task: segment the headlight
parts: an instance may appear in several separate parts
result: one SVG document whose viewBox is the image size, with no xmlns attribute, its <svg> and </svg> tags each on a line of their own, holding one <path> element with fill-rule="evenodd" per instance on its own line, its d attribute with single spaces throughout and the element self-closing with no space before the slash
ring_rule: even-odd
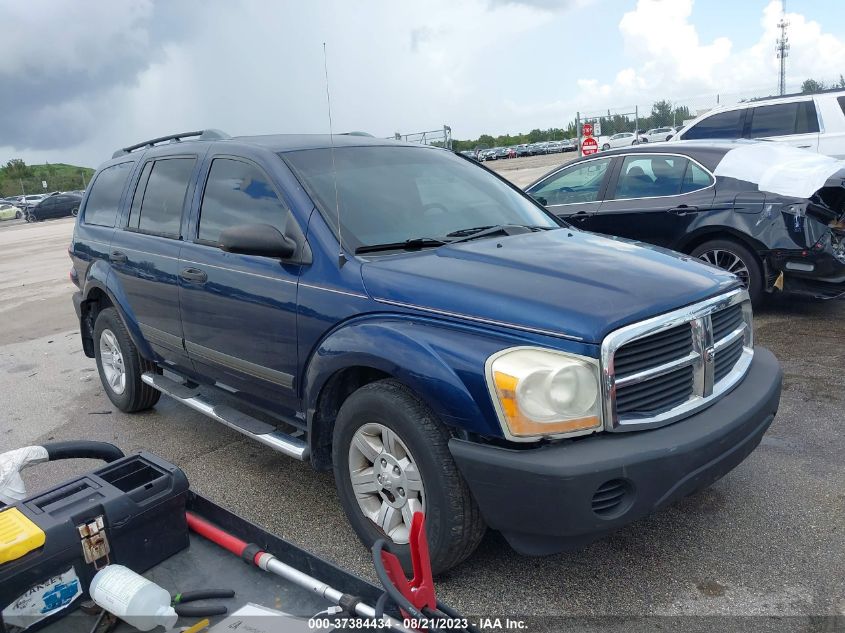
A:
<svg viewBox="0 0 845 633">
<path fill-rule="evenodd" d="M 509 439 L 520 441 L 531 440 L 546 436 L 580 435 L 600 429 L 602 425 L 599 368 L 598 361 L 590 358 L 551 350 L 524 347 L 505 350 L 491 356 L 486 363 L 487 383 L 503 429 Z"/>
</svg>

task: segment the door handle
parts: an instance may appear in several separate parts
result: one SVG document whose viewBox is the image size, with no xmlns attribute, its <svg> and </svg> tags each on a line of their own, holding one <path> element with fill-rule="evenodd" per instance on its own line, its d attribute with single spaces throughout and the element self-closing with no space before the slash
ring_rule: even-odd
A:
<svg viewBox="0 0 845 633">
<path fill-rule="evenodd" d="M 196 268 L 191 267 L 180 270 L 179 276 L 186 281 L 196 283 L 205 283 L 208 277 L 206 272 Z"/>
<path fill-rule="evenodd" d="M 682 216 L 692 213 L 698 212 L 698 208 L 694 206 L 682 205 L 669 209 L 669 213 L 671 213 L 675 215 Z"/>
<path fill-rule="evenodd" d="M 807 149 L 812 147 L 811 146 L 811 145 L 807 144 L 808 145 L 799 145 L 796 147 L 801 148 Z"/>
<path fill-rule="evenodd" d="M 110 253 L 109 258 L 111 262 L 116 263 L 126 263 L 128 259 L 125 253 L 115 250 Z"/>
</svg>

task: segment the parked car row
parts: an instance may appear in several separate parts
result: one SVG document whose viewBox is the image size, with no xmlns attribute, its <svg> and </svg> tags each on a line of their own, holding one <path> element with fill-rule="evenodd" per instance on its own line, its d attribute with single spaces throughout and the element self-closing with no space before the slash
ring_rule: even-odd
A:
<svg viewBox="0 0 845 633">
<path fill-rule="evenodd" d="M 608 136 L 600 136 L 597 140 L 600 150 L 605 151 L 616 148 L 645 143 L 664 142 L 669 141 L 681 128 L 681 126 L 674 127 L 670 126 L 665 126 L 646 130 L 636 130 L 632 132 L 622 132 Z"/>
<path fill-rule="evenodd" d="M 490 160 L 559 153 L 574 151 L 577 149 L 577 141 L 565 139 L 564 140 L 540 142 L 528 144 L 521 144 L 513 146 L 479 150 L 476 155 L 472 152 L 462 152 L 462 154 L 475 158 L 481 162 Z"/>
<path fill-rule="evenodd" d="M 23 195 L 0 199 L 0 219 L 16 219 L 25 218 L 27 222 L 33 222 L 45 219 L 68 216 L 75 216 L 78 212 L 84 191 L 80 190 L 56 192 L 44 194 Z"/>
</svg>

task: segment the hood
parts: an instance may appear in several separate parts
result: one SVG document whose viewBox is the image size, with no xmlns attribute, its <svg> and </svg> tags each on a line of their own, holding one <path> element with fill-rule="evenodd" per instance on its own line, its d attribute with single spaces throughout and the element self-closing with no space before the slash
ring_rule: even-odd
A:
<svg viewBox="0 0 845 633">
<path fill-rule="evenodd" d="M 571 229 L 558 230 L 479 240 L 414 253 L 375 258 L 362 265 L 363 280 L 368 293 L 375 299 L 515 326 L 573 338 L 591 343 L 600 343 L 606 334 L 619 327 L 705 299 L 737 286 L 738 282 L 734 276 L 687 256 L 621 239 L 604 237 Z"/>
</svg>

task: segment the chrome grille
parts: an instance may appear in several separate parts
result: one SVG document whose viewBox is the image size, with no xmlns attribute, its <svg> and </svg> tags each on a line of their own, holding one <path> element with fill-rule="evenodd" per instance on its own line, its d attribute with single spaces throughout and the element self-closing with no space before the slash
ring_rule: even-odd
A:
<svg viewBox="0 0 845 633">
<path fill-rule="evenodd" d="M 688 400 L 693 390 L 693 368 L 689 366 L 646 380 L 642 382 L 619 388 L 616 395 L 616 410 L 618 415 L 660 412 L 678 405 Z"/>
<path fill-rule="evenodd" d="M 692 343 L 691 328 L 689 322 L 652 336 L 634 341 L 619 349 L 615 356 L 615 369 L 617 378 L 628 376 L 644 370 L 685 356 L 692 351 Z"/>
<path fill-rule="evenodd" d="M 719 297 L 617 330 L 606 338 L 602 346 L 602 360 L 604 411 L 607 430 L 619 431 L 658 426 L 677 420 L 710 403 L 734 386 L 746 373 L 753 354 L 750 302 L 746 290 L 736 290 Z"/>
</svg>

